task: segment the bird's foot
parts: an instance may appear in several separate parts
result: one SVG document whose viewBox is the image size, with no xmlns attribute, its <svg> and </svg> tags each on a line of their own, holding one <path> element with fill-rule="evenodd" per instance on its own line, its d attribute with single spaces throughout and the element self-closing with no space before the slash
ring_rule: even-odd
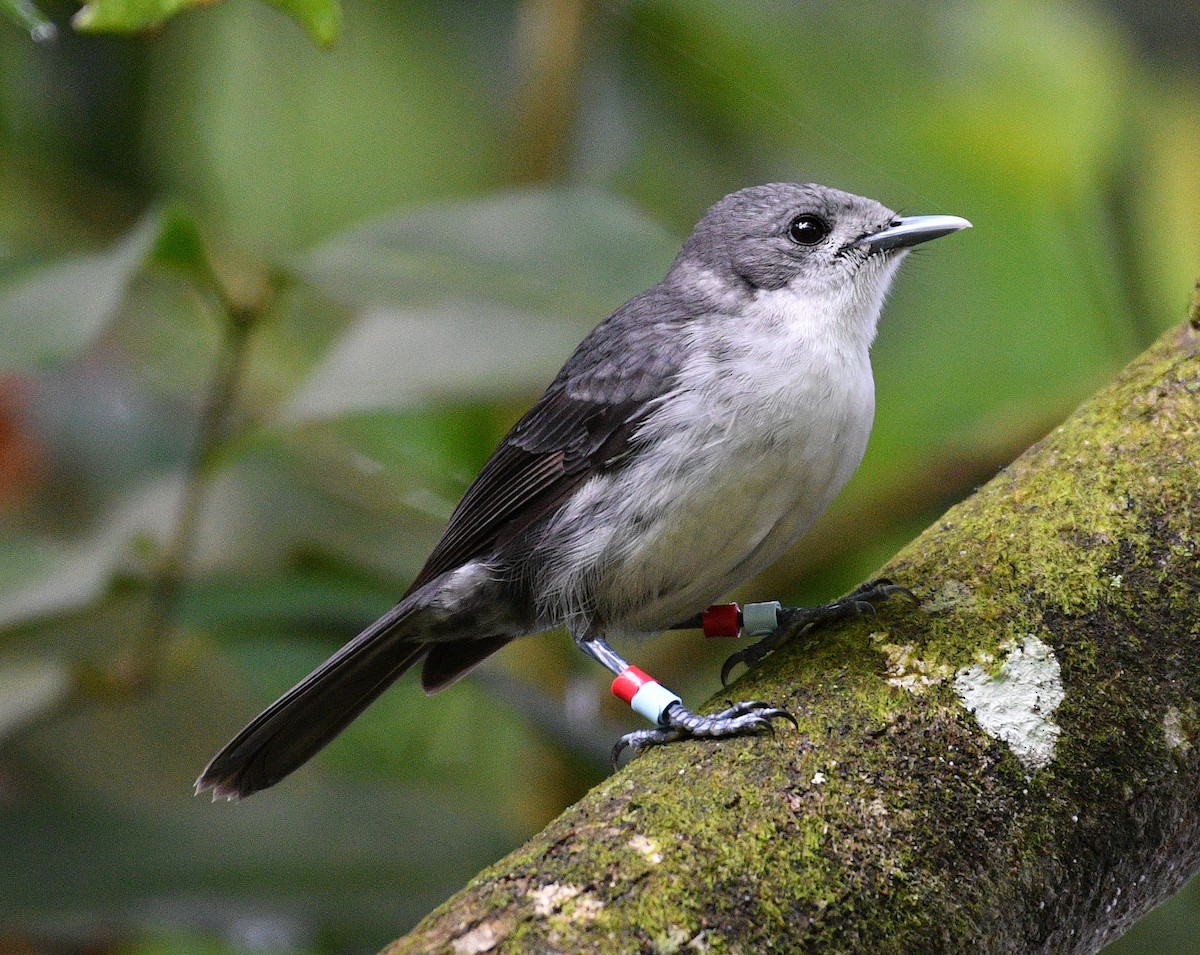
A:
<svg viewBox="0 0 1200 955">
<path fill-rule="evenodd" d="M 659 727 L 631 732 L 621 737 L 613 748 L 612 759 L 615 768 L 621 754 L 628 748 L 634 756 L 645 749 L 683 739 L 697 738 L 714 739 L 774 732 L 772 720 L 778 718 L 788 720 L 796 727 L 796 720 L 785 710 L 760 701 L 747 701 L 734 704 L 719 713 L 703 716 L 693 713 L 678 702 L 673 703 L 661 714 Z"/>
<path fill-rule="evenodd" d="M 789 642 L 802 632 L 807 632 L 834 621 L 876 612 L 875 605 L 897 595 L 906 597 L 916 604 L 920 602 L 909 588 L 895 584 L 887 578 L 880 578 L 864 583 L 840 600 L 812 608 L 784 608 L 779 611 L 779 624 L 775 629 L 760 640 L 732 654 L 725 662 L 721 671 L 722 684 L 727 685 L 730 672 L 740 663 L 752 671 L 773 651 Z"/>
</svg>

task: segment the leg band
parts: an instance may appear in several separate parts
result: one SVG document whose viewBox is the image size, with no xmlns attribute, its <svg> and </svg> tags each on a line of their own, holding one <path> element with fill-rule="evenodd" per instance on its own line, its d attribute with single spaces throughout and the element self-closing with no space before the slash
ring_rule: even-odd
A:
<svg viewBox="0 0 1200 955">
<path fill-rule="evenodd" d="M 661 718 L 667 707 L 676 702 L 682 703 L 681 698 L 664 687 L 656 680 L 635 666 L 629 666 L 615 678 L 612 684 L 612 694 L 625 702 L 636 712 L 655 724 L 660 724 Z"/>
<path fill-rule="evenodd" d="M 743 633 L 749 636 L 757 636 L 770 633 L 778 627 L 781 604 L 777 601 L 748 603 L 742 608 L 735 603 L 712 605 L 699 616 L 700 625 L 706 637 L 722 637 L 737 638 Z"/>
</svg>

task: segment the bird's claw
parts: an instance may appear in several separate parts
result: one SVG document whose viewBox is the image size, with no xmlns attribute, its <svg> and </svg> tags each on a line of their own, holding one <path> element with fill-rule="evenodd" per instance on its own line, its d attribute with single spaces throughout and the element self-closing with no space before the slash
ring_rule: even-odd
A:
<svg viewBox="0 0 1200 955">
<path fill-rule="evenodd" d="M 763 647 L 771 638 L 773 634 L 760 641 L 734 652 L 725 660 L 720 672 L 720 678 L 723 687 L 728 686 L 730 672 L 740 663 L 744 663 L 748 671 L 754 669 L 771 650 L 773 646 Z"/>
<path fill-rule="evenodd" d="M 863 584 L 840 600 L 814 608 L 785 608 L 780 611 L 780 624 L 776 629 L 757 642 L 731 654 L 723 664 L 720 675 L 723 686 L 728 684 L 729 674 L 740 663 L 744 664 L 748 671 L 753 670 L 768 655 L 803 631 L 809 631 L 827 623 L 868 614 L 877 614 L 876 604 L 896 596 L 904 596 L 916 606 L 920 601 L 909 588 L 896 584 L 888 578 L 877 578 Z"/>
<path fill-rule="evenodd" d="M 614 769 L 626 748 L 635 756 L 646 749 L 683 739 L 711 739 L 774 733 L 773 719 L 785 719 L 798 729 L 798 723 L 788 711 L 761 701 L 746 701 L 732 704 L 726 709 L 716 714 L 702 716 L 691 712 L 678 703 L 669 706 L 663 716 L 664 723 L 658 727 L 634 731 L 621 737 L 613 747 L 612 760 Z"/>
<path fill-rule="evenodd" d="M 861 585 L 849 594 L 847 598 L 857 598 L 875 601 L 887 600 L 895 596 L 902 596 L 908 599 L 915 606 L 920 604 L 920 600 L 911 589 L 905 586 L 896 584 L 889 578 L 876 578 Z"/>
</svg>

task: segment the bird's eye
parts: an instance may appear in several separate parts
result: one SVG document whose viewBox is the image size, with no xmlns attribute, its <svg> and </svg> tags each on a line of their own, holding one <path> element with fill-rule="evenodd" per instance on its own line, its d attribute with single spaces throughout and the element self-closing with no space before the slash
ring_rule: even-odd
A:
<svg viewBox="0 0 1200 955">
<path fill-rule="evenodd" d="M 818 215 L 812 214 L 803 214 L 796 217 L 790 224 L 788 230 L 788 237 L 794 242 L 801 245 L 815 245 L 829 235 L 831 229 L 828 223 Z"/>
</svg>

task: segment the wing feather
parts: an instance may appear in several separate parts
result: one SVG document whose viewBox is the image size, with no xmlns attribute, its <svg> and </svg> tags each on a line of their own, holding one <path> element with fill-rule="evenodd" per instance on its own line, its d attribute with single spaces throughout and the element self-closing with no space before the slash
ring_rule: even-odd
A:
<svg viewBox="0 0 1200 955">
<path fill-rule="evenodd" d="M 466 492 L 437 545 L 410 588 L 409 593 L 441 575 L 483 555 L 549 515 L 594 474 L 624 465 L 633 447 L 638 428 L 654 401 L 672 386 L 681 361 L 679 328 L 698 312 L 698 306 L 664 283 L 633 299 L 597 327 L 578 348 L 543 395 L 509 433 Z"/>
<path fill-rule="evenodd" d="M 498 539 L 511 537 L 515 529 L 523 529 L 547 516 L 592 475 L 614 465 L 627 449 L 644 404 L 630 401 L 617 408 L 571 397 L 562 392 L 546 394 L 516 426 L 485 465 L 453 513 L 443 535 L 408 591 L 412 592 L 434 578 L 486 553 Z"/>
</svg>

